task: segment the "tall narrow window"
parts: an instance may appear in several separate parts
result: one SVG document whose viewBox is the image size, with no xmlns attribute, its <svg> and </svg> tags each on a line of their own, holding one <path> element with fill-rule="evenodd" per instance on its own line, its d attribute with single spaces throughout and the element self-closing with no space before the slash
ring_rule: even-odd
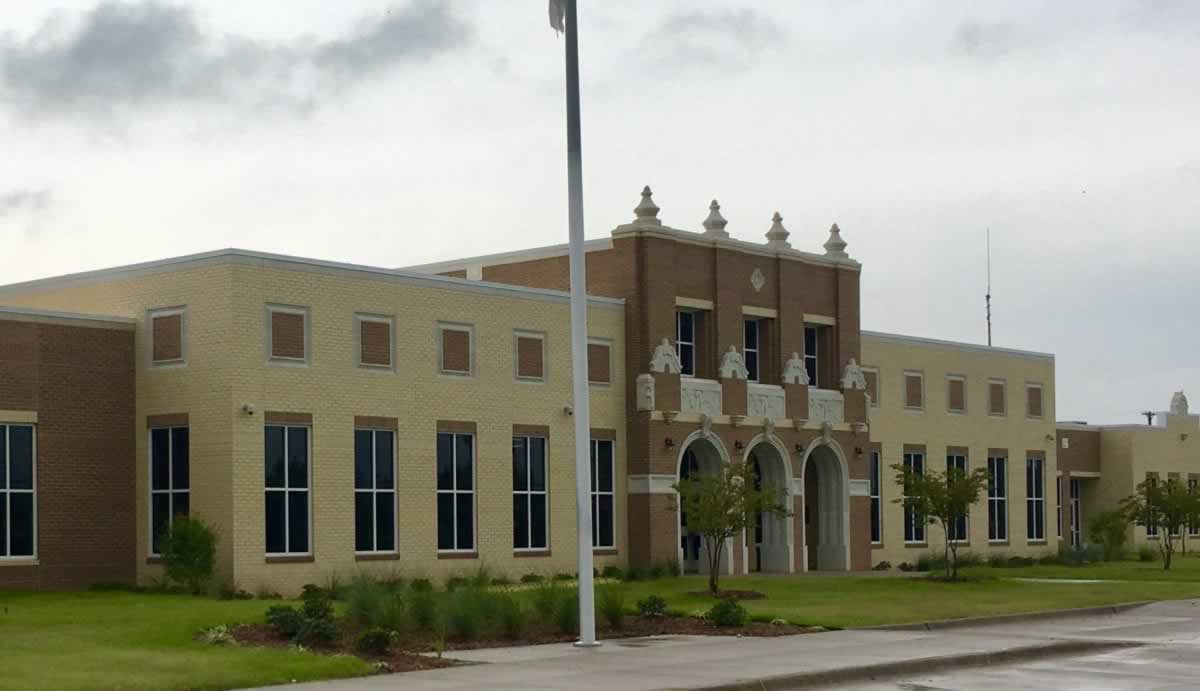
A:
<svg viewBox="0 0 1200 691">
<path fill-rule="evenodd" d="M 967 541 L 969 538 L 968 517 L 964 515 L 955 518 L 948 527 L 949 539 L 955 541 Z M 956 470 L 965 475 L 967 472 L 967 459 L 965 455 L 961 454 L 947 454 L 947 471 Z"/>
<path fill-rule="evenodd" d="M 677 333 L 676 346 L 680 360 L 681 374 L 687 376 L 694 376 L 696 372 L 695 363 L 696 332 L 695 313 L 691 311 L 679 310 L 677 314 Z"/>
<path fill-rule="evenodd" d="M 882 538 L 881 488 L 881 455 L 879 450 L 872 450 L 869 457 L 870 505 L 870 520 L 871 540 L 872 544 L 881 544 Z"/>
<path fill-rule="evenodd" d="M 1145 528 L 1147 537 L 1157 537 L 1159 532 L 1159 527 L 1155 521 L 1147 519 Z M 1145 481 L 1148 488 L 1152 489 L 1156 486 L 1158 479 L 1157 475 L 1153 474 L 1148 474 Z"/>
<path fill-rule="evenodd" d="M 391 430 L 355 429 L 355 551 L 359 553 L 390 553 L 396 551 L 396 501 L 395 434 Z"/>
<path fill-rule="evenodd" d="M 36 544 L 35 483 L 36 472 L 34 427 L 30 425 L 0 425 L 0 561 L 8 559 L 29 559 L 34 557 Z"/>
<path fill-rule="evenodd" d="M 906 543 L 920 543 L 925 542 L 926 534 L 925 516 L 918 513 L 906 505 L 904 511 L 904 538 Z M 905 452 L 903 459 L 904 467 L 919 475 L 924 475 L 924 452 Z"/>
<path fill-rule="evenodd" d="M 475 546 L 474 455 L 474 436 L 470 434 L 439 432 L 437 436 L 437 494 L 438 550 L 446 552 L 472 552 Z"/>
<path fill-rule="evenodd" d="M 171 427 L 150 429 L 150 467 L 151 555 L 160 555 L 160 543 L 163 536 L 173 523 L 175 516 L 188 516 L 190 506 L 190 490 L 189 427 Z"/>
<path fill-rule="evenodd" d="M 1194 515 L 1188 523 L 1188 536 L 1194 536 L 1200 535 L 1200 521 Z M 1200 489 L 1200 478 L 1193 477 L 1189 477 L 1187 481 L 1188 490 L 1190 494 L 1196 494 Z"/>
<path fill-rule="evenodd" d="M 1063 513 L 1062 488 L 1063 478 L 1055 477 L 1056 491 L 1056 537 L 1062 538 Z"/>
<path fill-rule="evenodd" d="M 1044 541 L 1046 538 L 1044 521 L 1045 517 L 1044 458 L 1031 456 L 1027 458 L 1026 470 L 1027 490 L 1027 539 L 1031 541 Z"/>
<path fill-rule="evenodd" d="M 819 327 L 805 326 L 804 331 L 804 361 L 810 386 L 817 387 L 821 386 L 819 360 L 820 331 Z"/>
<path fill-rule="evenodd" d="M 988 540 L 994 542 L 1008 541 L 1007 525 L 1007 458 L 1002 456 L 990 456 L 988 460 L 988 515 L 989 525 Z"/>
<path fill-rule="evenodd" d="M 548 546 L 547 526 L 548 520 L 546 449 L 546 439 L 542 437 L 519 436 L 512 439 L 513 481 L 513 508 L 514 550 L 545 550 Z"/>
<path fill-rule="evenodd" d="M 760 351 L 760 324 L 758 319 L 745 319 L 744 324 L 744 359 L 748 374 L 747 381 L 758 382 L 760 377 L 759 367 Z"/>
<path fill-rule="evenodd" d="M 595 548 L 615 548 L 614 471 L 614 442 L 610 440 L 602 440 L 592 439 L 591 444 L 591 487 L 593 542 Z"/>
<path fill-rule="evenodd" d="M 1073 547 L 1077 547 L 1081 546 L 1081 491 L 1080 480 L 1077 478 L 1069 478 L 1069 485 L 1070 509 L 1070 543 Z"/>
<path fill-rule="evenodd" d="M 267 554 L 283 555 L 296 554 L 303 555 L 311 553 L 309 534 L 311 505 L 309 488 L 310 468 L 309 443 L 309 428 L 305 426 L 279 425 L 266 425 L 264 429 L 265 441 L 265 540 Z"/>
</svg>

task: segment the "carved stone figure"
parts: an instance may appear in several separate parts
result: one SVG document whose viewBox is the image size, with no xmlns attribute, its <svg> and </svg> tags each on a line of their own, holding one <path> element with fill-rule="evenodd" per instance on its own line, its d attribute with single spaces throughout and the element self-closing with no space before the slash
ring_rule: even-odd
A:
<svg viewBox="0 0 1200 691">
<path fill-rule="evenodd" d="M 775 431 L 775 425 L 773 419 L 769 417 L 765 417 L 763 425 L 763 434 L 768 437 L 772 436 Z"/>
<path fill-rule="evenodd" d="M 865 376 L 862 368 L 857 363 L 855 358 L 851 358 L 845 368 L 842 380 L 842 390 L 848 390 L 855 389 L 864 391 L 867 387 Z"/>
<path fill-rule="evenodd" d="M 677 374 L 681 373 L 681 365 L 677 352 L 667 339 L 663 338 L 660 345 L 656 346 L 650 365 L 651 372 L 662 373 L 672 373 Z"/>
<path fill-rule="evenodd" d="M 785 364 L 783 372 L 783 384 L 796 384 L 807 385 L 810 383 L 804 361 L 797 352 L 793 352 L 792 356 Z"/>
<path fill-rule="evenodd" d="M 824 443 L 829 444 L 832 438 L 833 425 L 828 421 L 822 422 L 821 431 L 821 436 Z"/>
<path fill-rule="evenodd" d="M 655 408 L 655 382 L 654 378 L 651 374 L 645 373 L 638 376 L 636 381 L 637 395 L 637 411 L 653 411 Z"/>
<path fill-rule="evenodd" d="M 707 439 L 712 436 L 712 417 L 705 413 L 701 413 L 700 418 L 701 432 L 703 437 Z"/>
<path fill-rule="evenodd" d="M 746 369 L 742 355 L 737 351 L 736 346 L 731 345 L 728 351 L 723 355 L 719 371 L 720 378 L 727 379 L 747 379 L 748 375 L 748 370 Z"/>
<path fill-rule="evenodd" d="M 1171 399 L 1170 412 L 1172 415 L 1183 416 L 1189 414 L 1189 403 L 1187 398 L 1183 391 L 1176 391 Z"/>
</svg>

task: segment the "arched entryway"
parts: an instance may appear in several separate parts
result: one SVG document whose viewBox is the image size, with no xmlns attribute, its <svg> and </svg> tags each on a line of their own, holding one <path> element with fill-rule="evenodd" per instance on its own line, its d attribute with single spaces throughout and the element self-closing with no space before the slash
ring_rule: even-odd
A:
<svg viewBox="0 0 1200 691">
<path fill-rule="evenodd" d="M 747 528 L 745 538 L 745 567 L 748 572 L 773 573 L 789 573 L 793 572 L 794 556 L 793 519 L 789 516 L 781 516 L 770 513 L 759 513 Z M 766 487 L 774 489 L 779 495 L 779 503 L 790 511 L 793 505 L 792 494 L 792 475 L 786 448 L 777 439 L 760 435 L 749 443 L 745 460 L 752 472 L 757 490 Z"/>
<path fill-rule="evenodd" d="M 818 439 L 806 449 L 802 459 L 803 507 L 802 517 L 805 570 L 849 570 L 849 514 L 848 469 L 843 453 L 835 442 Z"/>
<path fill-rule="evenodd" d="M 727 453 L 718 440 L 696 432 L 685 441 L 679 458 L 677 479 L 682 480 L 702 474 L 715 475 L 724 472 L 724 468 L 728 461 Z M 679 563 L 684 573 L 707 574 L 709 561 L 707 548 L 701 536 L 688 531 L 686 512 L 677 504 L 677 521 L 679 540 Z M 722 551 L 720 568 L 722 573 L 731 573 L 730 547 L 728 543 Z"/>
</svg>

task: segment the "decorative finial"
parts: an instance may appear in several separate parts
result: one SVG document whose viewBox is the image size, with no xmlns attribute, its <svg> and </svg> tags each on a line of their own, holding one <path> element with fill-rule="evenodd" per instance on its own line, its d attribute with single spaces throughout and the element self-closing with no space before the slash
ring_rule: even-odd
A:
<svg viewBox="0 0 1200 691">
<path fill-rule="evenodd" d="M 709 237 L 726 238 L 730 237 L 728 233 L 725 229 L 728 222 L 720 213 L 720 206 L 717 200 L 714 199 L 710 206 L 710 213 L 703 223 L 705 230 L 704 235 Z"/>
<path fill-rule="evenodd" d="M 634 210 L 636 216 L 635 225 L 642 225 L 661 226 L 662 222 L 657 217 L 660 210 L 658 206 L 653 202 L 651 189 L 647 184 L 644 188 L 641 194 L 642 200 Z"/>
<path fill-rule="evenodd" d="M 826 251 L 826 255 L 841 258 L 848 258 L 848 254 L 844 251 L 848 244 L 841 238 L 839 226 L 835 223 L 831 226 L 830 233 L 830 237 L 824 245 Z"/>
<path fill-rule="evenodd" d="M 772 218 L 773 222 L 771 228 L 766 234 L 768 247 L 783 249 L 791 249 L 791 245 L 787 239 L 790 234 L 783 226 L 781 214 L 777 211 Z"/>
<path fill-rule="evenodd" d="M 1187 397 L 1182 390 L 1174 393 L 1170 406 L 1170 412 L 1172 415 L 1185 416 L 1189 414 L 1189 405 Z"/>
</svg>

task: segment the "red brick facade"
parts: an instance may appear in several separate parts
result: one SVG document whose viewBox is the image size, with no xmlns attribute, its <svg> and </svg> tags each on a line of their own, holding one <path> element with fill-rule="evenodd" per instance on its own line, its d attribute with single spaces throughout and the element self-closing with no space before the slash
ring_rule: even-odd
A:
<svg viewBox="0 0 1200 691">
<path fill-rule="evenodd" d="M 134 335 L 132 326 L 71 325 L 68 320 L 19 319 L 0 315 L 0 410 L 36 413 L 36 560 L 31 563 L 0 563 L 0 587 L 73 588 L 103 581 L 133 582 L 135 575 L 135 498 Z"/>
</svg>

